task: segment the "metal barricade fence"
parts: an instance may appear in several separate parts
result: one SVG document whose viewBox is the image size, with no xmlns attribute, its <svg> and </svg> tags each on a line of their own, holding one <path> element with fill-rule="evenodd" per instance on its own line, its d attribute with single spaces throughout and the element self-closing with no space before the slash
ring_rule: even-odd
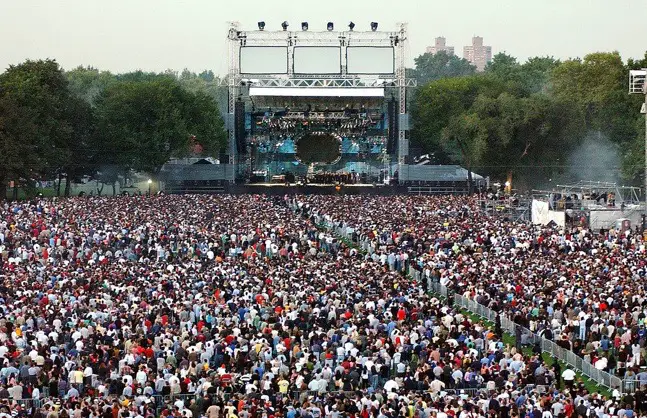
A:
<svg viewBox="0 0 647 418">
<path fill-rule="evenodd" d="M 42 404 L 41 399 L 37 399 L 29 398 L 14 400 L 10 398 L 5 400 L 8 401 L 8 405 L 14 405 L 18 406 L 23 409 L 29 411 L 33 408 L 39 408 Z"/>
<path fill-rule="evenodd" d="M 632 392 L 639 386 L 635 381 L 618 377 L 597 368 L 591 363 L 576 355 L 573 351 L 566 349 L 543 337 L 515 323 L 510 318 L 500 314 L 501 330 L 516 337 L 518 328 L 521 334 L 526 340 L 526 344 L 532 345 L 539 343 L 542 351 L 571 366 L 585 376 L 610 390 L 617 389 L 625 393 Z M 459 294 L 453 294 L 453 300 L 454 304 L 491 322 L 495 322 L 499 313 L 471 299 Z M 437 282 L 430 282 L 426 285 L 430 291 L 445 297 L 452 294 L 451 290 Z M 425 269 L 417 269 L 410 265 L 409 274 L 413 279 L 420 280 L 425 274 Z"/>
</svg>

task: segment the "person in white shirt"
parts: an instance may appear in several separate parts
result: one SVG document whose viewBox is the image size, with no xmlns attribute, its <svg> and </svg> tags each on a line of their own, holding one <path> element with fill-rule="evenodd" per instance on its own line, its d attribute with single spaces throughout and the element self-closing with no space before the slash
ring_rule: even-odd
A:
<svg viewBox="0 0 647 418">
<path fill-rule="evenodd" d="M 140 386 L 142 386 L 146 383 L 147 377 L 147 375 L 144 367 L 142 366 L 136 374 L 136 380 Z"/>
<path fill-rule="evenodd" d="M 575 380 L 576 374 L 569 366 L 562 372 L 562 380 L 563 378 L 565 384 L 567 388 L 572 388 L 573 385 Z"/>
</svg>

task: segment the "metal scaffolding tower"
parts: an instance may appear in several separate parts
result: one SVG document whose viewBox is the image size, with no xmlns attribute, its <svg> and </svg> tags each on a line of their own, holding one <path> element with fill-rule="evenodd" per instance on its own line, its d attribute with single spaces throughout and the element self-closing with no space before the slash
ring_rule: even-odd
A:
<svg viewBox="0 0 647 418">
<path fill-rule="evenodd" d="M 398 130 L 397 162 L 400 169 L 406 163 L 409 152 L 407 132 L 409 125 L 406 103 L 406 88 L 416 86 L 415 80 L 406 78 L 407 23 L 400 23 L 398 31 L 371 31 L 348 30 L 308 31 L 268 30 L 262 29 L 249 31 L 241 30 L 239 22 L 231 22 L 228 34 L 229 64 L 228 74 L 226 82 L 229 94 L 228 113 L 229 145 L 228 143 L 229 161 L 234 167 L 231 173 L 236 173 L 240 159 L 237 154 L 235 130 L 236 123 L 235 106 L 237 100 L 247 87 L 302 88 L 355 88 L 378 87 L 396 90 L 399 103 L 398 115 L 399 119 Z M 341 53 L 341 66 L 339 74 L 294 74 L 294 49 L 301 46 L 356 47 L 389 47 L 394 49 L 395 59 L 393 71 L 384 73 L 361 74 L 348 72 L 348 57 L 346 53 Z M 287 47 L 287 72 L 255 74 L 241 72 L 241 47 L 275 47 Z M 230 181 L 236 180 L 234 174 Z"/>
<path fill-rule="evenodd" d="M 644 188 L 645 214 L 647 220 L 647 81 L 647 69 L 640 70 L 631 70 L 629 80 L 629 94 L 643 94 L 645 97 L 645 101 L 640 111 L 645 114 L 645 163 L 644 172 L 645 190 Z M 647 225 L 642 225 L 644 229 Z"/>
</svg>

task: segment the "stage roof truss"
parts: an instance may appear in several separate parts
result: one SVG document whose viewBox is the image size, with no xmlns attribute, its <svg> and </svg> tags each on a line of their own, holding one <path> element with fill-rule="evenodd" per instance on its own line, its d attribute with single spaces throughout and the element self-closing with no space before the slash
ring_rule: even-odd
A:
<svg viewBox="0 0 647 418">
<path fill-rule="evenodd" d="M 575 194 L 583 196 L 589 196 L 594 192 L 599 194 L 606 193 L 614 193 L 617 203 L 637 203 L 640 201 L 639 197 L 641 189 L 637 187 L 629 186 L 622 186 L 612 182 L 590 181 L 580 181 L 570 184 L 558 185 L 552 190 L 533 190 L 533 195 L 538 196 L 547 196 L 551 194 L 560 194 L 566 196 L 570 196 Z"/>
<path fill-rule="evenodd" d="M 400 80 L 393 78 L 368 79 L 355 77 L 337 77 L 315 76 L 309 76 L 310 77 L 290 78 L 267 77 L 265 78 L 240 78 L 234 84 L 238 86 L 246 86 L 264 88 L 370 88 L 381 87 L 379 88 L 399 87 L 401 82 L 406 87 L 415 87 L 417 84 L 415 79 L 406 79 Z"/>
<path fill-rule="evenodd" d="M 399 41 L 400 32 L 375 31 L 377 32 L 351 31 L 269 31 L 266 30 L 262 31 L 235 31 L 235 37 L 240 46 L 351 46 L 395 46 Z"/>
</svg>

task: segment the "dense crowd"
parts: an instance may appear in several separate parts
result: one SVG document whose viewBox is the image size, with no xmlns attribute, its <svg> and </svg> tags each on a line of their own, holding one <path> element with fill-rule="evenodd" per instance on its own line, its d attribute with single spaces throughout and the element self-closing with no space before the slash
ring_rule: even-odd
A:
<svg viewBox="0 0 647 418">
<path fill-rule="evenodd" d="M 345 196 L 329 197 L 309 196 L 300 198 L 300 204 L 312 207 L 313 214 L 323 222 L 342 226 L 368 242 L 374 258 L 390 264 L 399 260 L 411 260 L 413 266 L 429 277 L 465 296 L 504 314 L 536 333 L 554 341 L 594 364 L 596 368 L 647 384 L 645 319 L 647 310 L 644 276 L 647 270 L 645 258 L 645 244 L 641 235 L 630 231 L 591 231 L 580 227 L 574 228 L 543 227 L 488 217 L 478 210 L 478 199 L 463 197 L 359 197 Z"/>
<path fill-rule="evenodd" d="M 633 418 L 647 410 L 644 392 L 605 399 L 579 385 L 572 370 L 546 363 L 537 347 L 525 349 L 504 342 L 499 322 L 489 329 L 426 291 L 426 283 L 413 281 L 405 274 L 409 265 L 425 271 L 427 276 L 502 311 L 534 329 L 549 332 L 589 356 L 617 357 L 616 370 L 634 370 L 645 361 L 639 350 L 623 358 L 627 344 L 643 346 L 642 242 L 632 235 L 577 233 L 544 229 L 481 216 L 475 199 L 466 197 L 361 197 L 305 196 L 278 198 L 262 196 L 163 196 L 97 197 L 5 203 L 0 211 L 0 416 L 69 417 L 263 417 L 312 418 L 326 417 L 431 418 L 492 416 L 540 418 L 586 416 Z M 362 245 L 357 249 L 320 224 L 345 227 Z M 594 321 L 581 332 L 572 322 Z"/>
</svg>

